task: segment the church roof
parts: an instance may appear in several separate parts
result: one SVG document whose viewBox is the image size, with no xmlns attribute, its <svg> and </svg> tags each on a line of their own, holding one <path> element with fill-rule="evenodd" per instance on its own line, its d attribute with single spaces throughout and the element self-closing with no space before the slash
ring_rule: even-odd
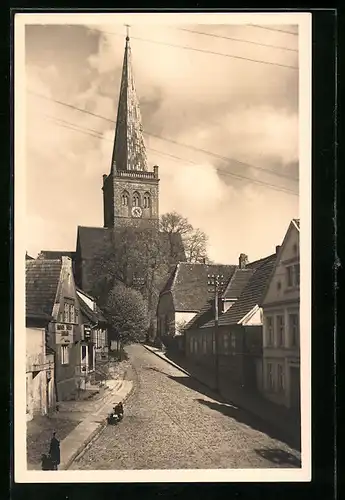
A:
<svg viewBox="0 0 345 500">
<path fill-rule="evenodd" d="M 234 273 L 237 266 L 231 265 L 211 265 L 199 263 L 194 263 L 180 262 L 176 267 L 174 271 L 174 277 L 168 280 L 162 293 L 171 292 L 174 304 L 175 311 L 199 311 L 203 307 L 205 303 L 213 294 L 209 292 L 208 279 L 208 275 L 217 274 L 223 275 L 226 284 Z"/>
<path fill-rule="evenodd" d="M 94 258 L 101 253 L 115 241 L 117 231 L 120 235 L 123 228 L 116 229 L 112 228 L 103 228 L 78 226 L 78 243 L 80 255 L 81 258 L 86 260 Z M 185 260 L 184 246 L 183 245 L 181 235 L 177 233 L 171 236 L 174 253 L 177 259 L 181 261 Z M 170 243 L 168 234 L 163 232 L 157 232 L 157 234 L 163 244 L 166 244 Z M 138 231 L 142 231 L 139 228 Z"/>
<path fill-rule="evenodd" d="M 112 173 L 116 170 L 122 171 L 127 170 L 135 170 L 148 171 L 148 166 L 146 150 L 143 134 L 141 115 L 133 75 L 131 57 L 131 49 L 128 35 L 127 35 L 123 63 L 122 76 L 119 97 L 114 146 L 111 170 Z"/>
<path fill-rule="evenodd" d="M 51 315 L 56 295 L 61 272 L 62 261 L 58 260 L 43 260 L 35 259 L 35 260 L 26 260 L 26 313 L 28 316 L 37 315 Z"/>
<path fill-rule="evenodd" d="M 54 260 L 61 260 L 62 256 L 66 256 L 71 258 L 73 260 L 75 257 L 75 252 L 73 251 L 51 251 L 41 250 L 37 258 L 39 259 Z"/>
</svg>

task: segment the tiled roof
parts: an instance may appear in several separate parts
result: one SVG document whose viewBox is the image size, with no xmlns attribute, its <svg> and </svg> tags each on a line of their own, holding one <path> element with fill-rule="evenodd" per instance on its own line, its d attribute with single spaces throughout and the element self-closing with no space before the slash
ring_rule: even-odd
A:
<svg viewBox="0 0 345 500">
<path fill-rule="evenodd" d="M 62 264 L 60 260 L 40 260 L 36 259 L 26 261 L 26 310 L 29 315 L 35 312 L 51 315 L 57 291 L 58 284 L 59 282 Z"/>
<path fill-rule="evenodd" d="M 241 294 L 253 273 L 253 269 L 236 269 L 223 295 L 223 299 L 237 299 Z"/>
<path fill-rule="evenodd" d="M 204 305 L 207 300 L 213 295 L 209 292 L 208 279 L 208 275 L 217 274 L 223 275 L 226 283 L 230 280 L 237 266 L 229 265 L 210 265 L 198 263 L 192 263 L 180 262 L 176 267 L 174 279 L 170 281 L 170 290 L 172 294 L 174 305 L 176 311 L 199 311 Z M 166 287 L 164 291 L 169 291 Z"/>
<path fill-rule="evenodd" d="M 55 260 L 61 260 L 62 256 L 66 256 L 72 258 L 70 259 L 74 259 L 75 255 L 75 251 L 49 251 L 41 250 L 40 254 L 38 255 L 38 259 Z"/>
<path fill-rule="evenodd" d="M 92 259 L 104 252 L 105 248 L 116 243 L 116 229 L 88 227 L 78 226 L 78 241 L 80 253 L 82 259 Z M 184 261 L 185 257 L 184 248 L 182 243 L 181 234 L 172 234 L 172 241 L 174 249 L 174 253 L 178 261 Z M 170 254 L 169 243 L 169 234 L 160 232 L 158 234 L 162 244 L 166 246 Z"/>
<path fill-rule="evenodd" d="M 212 319 L 214 312 L 213 302 L 212 300 L 208 300 L 197 314 L 189 321 L 185 327 L 185 330 L 187 330 L 200 327 Z"/>
<path fill-rule="evenodd" d="M 103 314 L 99 307 L 98 308 L 97 304 L 95 310 L 93 310 L 85 303 L 83 299 L 79 296 L 78 298 L 81 311 L 82 315 L 85 319 L 89 320 L 93 323 L 97 323 L 99 322 L 106 323 L 106 319 Z"/>
<path fill-rule="evenodd" d="M 243 318 L 247 314 L 257 305 L 261 306 L 261 302 L 267 284 L 273 271 L 276 259 L 276 254 L 274 254 L 260 261 L 263 261 L 254 271 L 251 278 L 247 284 L 239 298 L 229 310 L 219 317 L 219 326 L 224 325 L 233 325 L 239 323 Z M 214 320 L 213 320 L 204 325 L 205 328 L 214 326 Z"/>
<path fill-rule="evenodd" d="M 275 256 L 277 255 L 275 254 L 271 254 L 270 256 L 266 257 L 263 258 L 256 261 L 251 262 L 246 265 L 246 269 L 256 269 L 259 267 L 268 260 L 269 260 Z"/>
</svg>

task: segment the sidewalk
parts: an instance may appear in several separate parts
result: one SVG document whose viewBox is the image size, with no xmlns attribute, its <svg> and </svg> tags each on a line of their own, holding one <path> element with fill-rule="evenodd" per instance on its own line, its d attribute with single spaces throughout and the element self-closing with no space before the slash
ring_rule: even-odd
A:
<svg viewBox="0 0 345 500">
<path fill-rule="evenodd" d="M 112 409 L 115 403 L 126 400 L 133 389 L 133 381 L 122 379 L 120 380 L 110 380 L 105 383 L 107 387 L 99 397 L 93 400 L 81 401 L 68 401 L 59 403 L 60 411 L 48 418 L 42 417 L 45 422 L 49 422 L 50 428 L 57 431 L 57 437 L 60 438 L 60 445 L 61 461 L 59 469 L 64 470 L 68 469 L 77 456 L 81 454 L 90 442 L 97 436 L 98 436 L 106 425 L 106 419 L 108 414 Z M 36 456 L 35 462 L 28 462 L 27 466 L 28 470 L 41 470 L 41 465 Z M 46 443 L 42 442 L 45 447 L 41 452 L 47 452 Z M 51 432 L 49 432 L 49 441 L 51 437 Z"/>
<path fill-rule="evenodd" d="M 229 385 L 221 384 L 221 390 L 219 394 L 215 390 L 215 378 L 205 370 L 191 364 L 184 358 L 175 355 L 170 357 L 157 348 L 146 345 L 143 346 L 158 356 L 187 375 L 203 384 L 213 391 L 215 391 L 214 398 L 217 399 L 221 398 L 237 407 L 250 413 L 271 425 L 296 448 L 300 450 L 300 421 L 288 409 L 279 406 L 265 399 L 259 394 L 250 394 L 245 391 Z"/>
</svg>

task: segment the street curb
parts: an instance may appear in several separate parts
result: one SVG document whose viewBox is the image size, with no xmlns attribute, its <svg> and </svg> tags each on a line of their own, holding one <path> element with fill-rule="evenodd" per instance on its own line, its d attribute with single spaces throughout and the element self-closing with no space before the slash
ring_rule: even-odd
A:
<svg viewBox="0 0 345 500">
<path fill-rule="evenodd" d="M 158 357 L 164 361 L 168 363 L 187 375 L 192 378 L 195 378 L 192 374 L 175 363 L 168 358 L 167 357 L 163 357 L 160 353 L 156 351 L 151 349 L 150 347 L 145 345 L 146 344 L 142 344 L 145 349 L 154 354 Z"/>
<path fill-rule="evenodd" d="M 60 470 L 68 470 L 69 468 L 76 459 L 82 457 L 89 447 L 96 439 L 100 435 L 107 425 L 107 417 L 105 417 L 103 421 L 89 436 L 79 447 L 76 452 L 73 453 L 69 459 Z M 132 386 L 124 397 L 122 399 L 124 403 L 128 398 L 132 392 L 134 388 L 134 384 L 132 381 Z"/>
</svg>

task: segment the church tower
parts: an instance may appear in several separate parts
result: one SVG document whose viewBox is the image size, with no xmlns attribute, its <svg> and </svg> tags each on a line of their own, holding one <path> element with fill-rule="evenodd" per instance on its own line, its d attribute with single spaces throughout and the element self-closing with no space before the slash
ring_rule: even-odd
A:
<svg viewBox="0 0 345 500">
<path fill-rule="evenodd" d="M 127 32 L 123 65 L 113 152 L 110 175 L 103 175 L 104 228 L 111 228 L 135 227 L 140 228 L 158 228 L 159 214 L 159 188 L 158 167 L 154 166 L 153 171 L 149 171 L 145 144 L 143 134 L 141 115 L 132 72 L 130 40 Z"/>
</svg>

